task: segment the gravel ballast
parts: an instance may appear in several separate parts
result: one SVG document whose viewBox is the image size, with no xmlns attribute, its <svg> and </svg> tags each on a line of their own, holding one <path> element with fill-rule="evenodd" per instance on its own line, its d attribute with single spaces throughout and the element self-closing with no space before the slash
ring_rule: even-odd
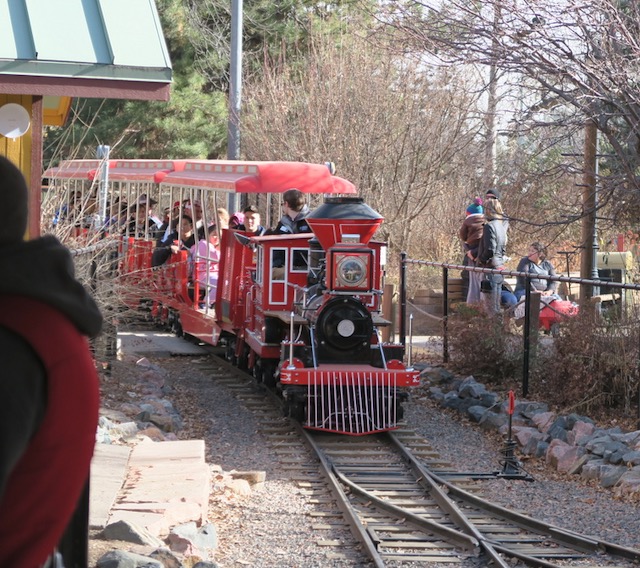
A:
<svg viewBox="0 0 640 568">
<path fill-rule="evenodd" d="M 313 567 L 370 566 L 358 551 L 350 552 L 357 545 L 345 527 L 322 531 L 312 530 L 314 511 L 326 510 L 326 505 L 314 503 L 310 495 L 293 480 L 291 471 L 284 468 L 267 439 L 261 434 L 259 418 L 226 386 L 212 380 L 203 369 L 202 361 L 164 357 L 150 360 L 167 374 L 166 396 L 183 418 L 182 429 L 176 433 L 179 439 L 201 438 L 205 440 L 208 462 L 214 470 L 209 520 L 216 525 L 220 544 L 212 559 L 220 567 Z M 497 479 L 486 481 L 486 495 L 491 495 L 498 503 L 548 522 L 626 546 L 640 548 L 640 511 L 637 503 L 615 500 L 611 491 L 592 486 L 577 477 L 558 473 L 548 468 L 541 459 L 523 463 L 535 479 L 534 483 Z M 462 471 L 492 472 L 500 468 L 500 451 L 504 440 L 497 433 L 487 433 L 451 411 L 443 410 L 430 399 L 426 385 L 416 391 L 405 407 L 406 424 L 425 438 L 442 457 Z M 116 408 L 119 403 L 130 402 L 130 386 L 140 371 L 132 357 L 114 365 L 113 376 L 106 388 L 111 395 L 104 402 Z M 264 486 L 246 495 L 235 494 L 225 482 L 227 472 L 257 470 L 267 472 Z M 322 540 L 343 546 L 329 546 Z M 472 562 L 460 566 L 478 566 Z M 335 557 L 345 552 L 346 558 Z"/>
</svg>

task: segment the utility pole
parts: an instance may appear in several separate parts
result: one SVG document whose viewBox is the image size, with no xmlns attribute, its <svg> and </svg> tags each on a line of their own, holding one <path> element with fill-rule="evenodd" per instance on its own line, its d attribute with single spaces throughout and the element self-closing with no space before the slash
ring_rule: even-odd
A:
<svg viewBox="0 0 640 568">
<path fill-rule="evenodd" d="M 497 78 L 498 74 L 497 69 L 498 32 L 501 16 L 501 10 L 499 5 L 494 5 L 494 13 L 492 51 L 491 61 L 489 69 L 489 75 L 487 109 L 485 116 L 486 139 L 485 144 L 485 171 L 484 176 L 485 190 L 495 185 L 496 131 L 497 89 Z"/>
<path fill-rule="evenodd" d="M 243 18 L 243 0 L 231 0 L 231 39 L 230 62 L 229 107 L 227 146 L 227 159 L 237 161 L 240 157 L 240 121 L 242 78 L 242 40 Z M 228 204 L 231 214 L 236 208 L 236 196 L 230 192 Z"/>
<path fill-rule="evenodd" d="M 597 262 L 597 252 L 598 248 L 596 215 L 597 211 L 597 187 L 598 165 L 597 160 L 598 134 L 596 122 L 592 119 L 588 119 L 585 129 L 584 164 L 582 200 L 583 215 L 581 236 L 582 246 L 580 277 L 587 279 L 598 279 Z M 590 286 L 581 284 L 581 298 L 586 299 L 597 295 L 598 291 Z"/>
</svg>

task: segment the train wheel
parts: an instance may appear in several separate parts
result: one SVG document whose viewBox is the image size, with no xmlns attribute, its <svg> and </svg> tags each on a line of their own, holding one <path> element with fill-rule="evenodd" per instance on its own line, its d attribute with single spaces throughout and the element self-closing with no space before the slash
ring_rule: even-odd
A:
<svg viewBox="0 0 640 568">
<path fill-rule="evenodd" d="M 237 365 L 240 370 L 247 371 L 248 369 L 249 349 L 246 345 L 242 347 L 242 351 L 240 355 L 237 359 Z"/>
<path fill-rule="evenodd" d="M 179 315 L 176 314 L 171 324 L 171 332 L 173 333 L 178 337 L 182 337 L 184 333 L 183 334 L 183 329 L 180 320 Z"/>
<path fill-rule="evenodd" d="M 225 359 L 232 364 L 235 365 L 237 364 L 237 358 L 235 355 L 235 349 L 236 343 L 235 339 L 231 339 L 233 340 L 229 340 L 225 353 Z"/>
<path fill-rule="evenodd" d="M 256 358 L 256 360 L 252 370 L 252 374 L 254 378 L 258 384 L 261 384 L 263 379 L 262 372 L 263 374 L 262 361 L 258 358 Z"/>
<path fill-rule="evenodd" d="M 275 364 L 270 362 L 268 363 L 263 362 L 261 366 L 262 368 L 262 382 L 268 387 L 275 387 L 276 383 L 275 372 L 276 368 Z"/>
<path fill-rule="evenodd" d="M 293 401 L 288 408 L 288 415 L 294 420 L 302 424 L 305 419 L 305 407 L 303 403 L 299 401 Z"/>
</svg>

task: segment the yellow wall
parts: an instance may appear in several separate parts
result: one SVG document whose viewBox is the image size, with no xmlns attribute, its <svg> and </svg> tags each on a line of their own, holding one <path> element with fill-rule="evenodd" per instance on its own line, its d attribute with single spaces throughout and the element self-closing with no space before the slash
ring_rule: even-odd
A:
<svg viewBox="0 0 640 568">
<path fill-rule="evenodd" d="M 26 134 L 16 139 L 12 140 L 4 136 L 0 135 L 0 155 L 4 155 L 11 160 L 20 168 L 26 179 L 30 188 L 32 152 L 32 128 L 30 127 Z M 0 94 L 0 106 L 9 103 L 14 103 L 22 105 L 32 116 L 32 95 L 8 95 Z"/>
</svg>

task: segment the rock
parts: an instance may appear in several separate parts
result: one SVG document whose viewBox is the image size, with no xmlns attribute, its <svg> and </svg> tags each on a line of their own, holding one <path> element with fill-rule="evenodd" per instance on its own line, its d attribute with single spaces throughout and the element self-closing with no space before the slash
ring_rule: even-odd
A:
<svg viewBox="0 0 640 568">
<path fill-rule="evenodd" d="M 600 483 L 603 488 L 609 488 L 615 486 L 621 478 L 623 474 L 627 471 L 626 467 L 622 466 L 610 466 L 610 468 L 606 470 L 601 478 Z"/>
<path fill-rule="evenodd" d="M 172 529 L 167 539 L 172 550 L 179 552 L 187 556 L 198 556 L 203 559 L 208 559 L 209 555 L 206 551 L 215 550 L 218 544 L 217 532 L 213 524 L 206 524 L 198 528 L 194 522 L 180 524 Z"/>
<path fill-rule="evenodd" d="M 521 426 L 517 426 L 513 428 L 513 435 L 514 439 L 518 442 L 519 446 L 524 447 L 530 443 L 531 439 L 535 439 L 537 445 L 537 441 L 543 440 L 546 438 L 546 434 L 539 432 L 537 428 Z"/>
<path fill-rule="evenodd" d="M 640 465 L 640 451 L 630 451 L 623 455 L 622 458 L 623 462 L 627 465 L 635 466 Z"/>
<path fill-rule="evenodd" d="M 114 550 L 103 555 L 96 563 L 96 568 L 163 568 L 162 563 L 153 559 L 153 558 L 118 550 Z"/>
<path fill-rule="evenodd" d="M 556 418 L 556 414 L 552 412 L 542 412 L 532 416 L 531 421 L 540 431 L 546 433 L 552 425 Z"/>
<path fill-rule="evenodd" d="M 585 464 L 592 459 L 592 455 L 585 452 L 581 457 L 577 459 L 567 472 L 572 475 L 580 474 Z"/>
<path fill-rule="evenodd" d="M 266 479 L 266 471 L 231 471 L 230 474 L 233 479 L 245 479 L 251 485 L 255 485 L 264 483 Z"/>
<path fill-rule="evenodd" d="M 579 446 L 572 446 L 565 443 L 558 439 L 553 439 L 547 451 L 546 458 L 547 463 L 549 463 L 558 471 L 567 473 L 572 469 L 574 465 L 582 456 L 586 454 L 586 450 Z"/>
<path fill-rule="evenodd" d="M 563 442 L 567 442 L 568 437 L 567 426 L 567 422 L 566 418 L 562 416 L 558 416 L 550 427 L 547 432 L 550 438 L 562 440 Z"/>
<path fill-rule="evenodd" d="M 463 380 L 459 387 L 458 392 L 460 398 L 473 398 L 478 399 L 483 394 L 487 392 L 485 386 L 479 383 L 475 380 L 473 376 L 470 376 Z"/>
<path fill-rule="evenodd" d="M 171 550 L 163 548 L 156 550 L 149 555 L 152 558 L 162 563 L 163 568 L 181 568 L 184 566 L 180 560 Z"/>
<path fill-rule="evenodd" d="M 140 430 L 138 434 L 141 436 L 145 436 L 155 442 L 161 442 L 166 440 L 166 438 L 162 431 L 158 427 L 150 425 Z"/>
<path fill-rule="evenodd" d="M 630 470 L 626 470 L 619 479 L 616 492 L 618 494 L 623 494 L 640 493 L 640 467 L 636 466 Z"/>
<path fill-rule="evenodd" d="M 582 421 L 576 421 L 567 435 L 567 442 L 574 445 L 582 445 L 587 442 L 595 430 L 595 426 L 592 422 Z"/>
<path fill-rule="evenodd" d="M 606 469 L 612 467 L 601 459 L 591 459 L 588 463 L 584 464 L 581 473 L 581 477 L 590 480 L 599 480 Z"/>
<path fill-rule="evenodd" d="M 492 408 L 496 406 L 499 402 L 499 398 L 497 394 L 489 392 L 484 392 L 480 397 L 480 404 L 484 407 L 488 408 Z"/>
<path fill-rule="evenodd" d="M 182 425 L 180 420 L 178 417 L 158 414 L 151 414 L 147 420 L 165 432 L 174 432 L 181 429 Z"/>
<path fill-rule="evenodd" d="M 470 417 L 470 418 L 476 422 L 480 422 L 485 412 L 487 412 L 487 408 L 483 406 L 479 405 L 475 405 L 468 408 L 467 413 Z"/>
<path fill-rule="evenodd" d="M 243 496 L 247 496 L 251 494 L 251 487 L 248 481 L 244 479 L 232 479 L 227 485 L 231 491 L 235 494 Z"/>
<path fill-rule="evenodd" d="M 586 449 L 595 455 L 602 457 L 607 449 L 608 444 L 612 443 L 611 436 L 606 435 L 593 438 L 586 443 L 585 446 Z"/>
<path fill-rule="evenodd" d="M 516 404 L 515 411 L 519 414 L 528 419 L 530 419 L 539 414 L 543 414 L 548 412 L 548 406 L 546 403 L 525 401 L 521 401 Z"/>
<path fill-rule="evenodd" d="M 109 540 L 119 540 L 133 543 L 158 547 L 162 547 L 164 543 L 156 537 L 150 533 L 144 528 L 126 521 L 117 521 L 106 526 L 102 531 L 103 537 Z"/>
<path fill-rule="evenodd" d="M 487 410 L 483 415 L 480 421 L 480 426 L 484 429 L 498 429 L 504 425 L 506 425 L 509 419 L 504 415 L 500 414 L 496 414 L 495 412 Z"/>
</svg>

